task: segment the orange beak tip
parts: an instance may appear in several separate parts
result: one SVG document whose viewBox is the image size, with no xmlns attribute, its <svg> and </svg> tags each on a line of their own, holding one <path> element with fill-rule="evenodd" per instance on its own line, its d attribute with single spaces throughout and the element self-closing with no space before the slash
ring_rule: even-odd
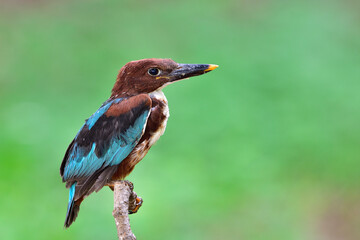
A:
<svg viewBox="0 0 360 240">
<path fill-rule="evenodd" d="M 204 71 L 207 72 L 212 71 L 213 70 L 219 67 L 218 66 L 218 65 L 213 64 L 209 64 L 209 67 Z"/>
</svg>

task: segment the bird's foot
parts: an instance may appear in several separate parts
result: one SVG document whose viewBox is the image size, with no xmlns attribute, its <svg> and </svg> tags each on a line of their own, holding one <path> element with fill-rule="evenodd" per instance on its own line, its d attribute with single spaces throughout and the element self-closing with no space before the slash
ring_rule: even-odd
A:
<svg viewBox="0 0 360 240">
<path fill-rule="evenodd" d="M 129 187 L 132 192 L 134 188 L 134 187 L 133 183 L 127 180 L 123 180 L 123 182 L 125 182 Z"/>
<path fill-rule="evenodd" d="M 128 210 L 128 214 L 133 214 L 137 212 L 141 206 L 142 206 L 143 202 L 142 198 L 137 196 L 137 194 L 133 191 L 134 187 L 133 183 L 127 180 L 122 180 L 120 181 L 124 183 L 129 187 L 130 191 L 129 201 Z M 118 181 L 112 181 L 106 184 L 106 185 L 110 187 L 110 189 L 114 191 L 114 189 L 115 183 Z"/>
<path fill-rule="evenodd" d="M 114 191 L 115 182 L 119 181 L 118 180 L 112 181 L 111 181 L 104 185 L 107 186 L 113 191 Z M 134 187 L 133 183 L 127 180 L 120 180 L 122 181 L 130 188 L 131 192 L 133 191 Z"/>
<path fill-rule="evenodd" d="M 130 204 L 129 207 L 129 212 L 127 213 L 132 214 L 133 214 L 137 212 L 142 205 L 143 201 L 143 199 L 139 197 L 136 196 L 136 192 L 135 194 L 136 198 L 135 199 L 132 203 L 134 204 Z"/>
<path fill-rule="evenodd" d="M 141 197 L 138 197 L 136 193 L 133 191 L 134 187 L 133 183 L 127 180 L 124 180 L 124 181 L 129 187 L 131 191 L 131 194 L 129 200 L 129 207 L 128 212 L 129 214 L 133 214 L 137 212 L 142 205 L 143 201 Z"/>
</svg>

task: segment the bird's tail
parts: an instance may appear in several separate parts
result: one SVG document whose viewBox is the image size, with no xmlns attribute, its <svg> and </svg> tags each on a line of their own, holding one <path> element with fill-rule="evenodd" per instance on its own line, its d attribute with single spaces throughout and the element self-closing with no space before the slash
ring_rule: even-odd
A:
<svg viewBox="0 0 360 240">
<path fill-rule="evenodd" d="M 74 201 L 75 191 L 76 181 L 70 188 L 69 196 L 69 200 L 68 205 L 66 217 L 64 225 L 65 228 L 68 228 L 75 220 L 77 216 L 79 211 L 80 203 L 77 203 L 77 201 Z"/>
</svg>

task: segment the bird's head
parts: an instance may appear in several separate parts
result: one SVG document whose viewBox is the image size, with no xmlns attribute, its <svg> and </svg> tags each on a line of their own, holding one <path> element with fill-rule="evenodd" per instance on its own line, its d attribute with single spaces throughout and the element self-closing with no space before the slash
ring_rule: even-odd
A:
<svg viewBox="0 0 360 240">
<path fill-rule="evenodd" d="M 206 73 L 218 67 L 217 65 L 209 64 L 179 64 L 170 59 L 156 59 L 146 59 L 129 62 L 123 67 L 121 69 L 119 73 L 115 84 L 112 90 L 112 96 L 119 96 L 134 95 L 144 93 L 149 93 L 161 88 L 175 81 Z"/>
</svg>

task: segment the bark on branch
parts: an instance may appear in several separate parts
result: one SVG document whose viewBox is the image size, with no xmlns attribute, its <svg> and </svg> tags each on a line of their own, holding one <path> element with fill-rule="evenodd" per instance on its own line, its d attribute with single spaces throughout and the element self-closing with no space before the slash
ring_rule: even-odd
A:
<svg viewBox="0 0 360 240">
<path fill-rule="evenodd" d="M 140 206 L 141 206 L 142 202 L 141 198 L 138 198 L 135 192 L 133 192 L 133 185 L 131 182 L 124 180 L 120 181 L 115 181 L 110 184 L 114 186 L 114 205 L 113 216 L 115 220 L 116 225 L 118 234 L 118 240 L 135 240 L 136 238 L 134 234 L 132 233 L 130 225 L 129 218 L 128 214 L 132 212 L 135 213 Z"/>
</svg>

